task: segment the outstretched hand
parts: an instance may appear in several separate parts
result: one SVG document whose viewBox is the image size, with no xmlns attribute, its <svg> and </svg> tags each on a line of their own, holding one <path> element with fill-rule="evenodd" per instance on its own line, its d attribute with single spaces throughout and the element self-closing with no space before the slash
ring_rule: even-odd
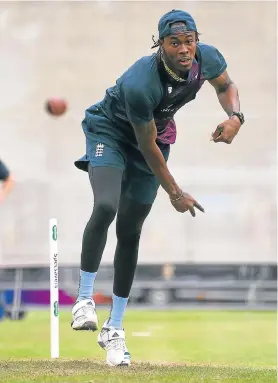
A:
<svg viewBox="0 0 278 383">
<path fill-rule="evenodd" d="M 175 209 L 179 212 L 183 213 L 189 210 L 189 211 L 194 218 L 196 214 L 195 212 L 195 208 L 201 211 L 202 212 L 204 212 L 204 208 L 191 196 L 187 193 L 181 192 L 181 195 L 177 199 L 171 200 L 171 202 Z"/>
<path fill-rule="evenodd" d="M 216 130 L 212 133 L 211 137 L 211 141 L 212 141 L 216 142 L 214 143 L 223 142 L 227 144 L 231 144 L 233 140 L 237 134 L 240 128 L 240 122 L 234 119 L 230 119 L 223 122 L 217 126 Z"/>
</svg>

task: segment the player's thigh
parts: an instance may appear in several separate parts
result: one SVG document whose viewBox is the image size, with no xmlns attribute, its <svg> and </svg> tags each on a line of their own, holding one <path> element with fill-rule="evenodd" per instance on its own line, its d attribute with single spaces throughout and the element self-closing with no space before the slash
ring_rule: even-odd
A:
<svg viewBox="0 0 278 383">
<path fill-rule="evenodd" d="M 125 170 L 122 190 L 122 194 L 140 204 L 152 205 L 156 197 L 157 193 L 160 183 L 147 164 L 142 154 L 138 151 L 133 153 L 131 152 L 128 157 L 126 170 Z M 170 145 L 161 145 L 160 148 L 166 162 L 168 160 L 170 149 Z"/>
<path fill-rule="evenodd" d="M 123 170 L 116 167 L 104 166 L 98 166 L 94 167 L 89 163 L 88 169 L 89 177 L 91 186 L 93 191 L 94 199 L 94 206 L 102 207 L 102 209 L 116 212 L 118 208 L 121 194 L 121 189 L 123 173 Z"/>
<path fill-rule="evenodd" d="M 114 209 L 118 207 L 121 191 L 122 179 L 125 166 L 125 155 L 123 151 L 115 140 L 99 136 L 92 138 L 87 146 L 87 156 L 89 161 L 88 170 L 90 182 L 94 193 L 94 203 L 112 207 Z"/>
</svg>

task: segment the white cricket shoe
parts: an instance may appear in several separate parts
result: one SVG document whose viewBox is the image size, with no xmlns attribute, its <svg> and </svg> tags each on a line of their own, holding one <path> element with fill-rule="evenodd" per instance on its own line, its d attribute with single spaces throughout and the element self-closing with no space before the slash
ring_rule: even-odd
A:
<svg viewBox="0 0 278 383">
<path fill-rule="evenodd" d="M 119 330 L 107 324 L 108 319 L 104 324 L 98 336 L 98 343 L 102 348 L 106 350 L 107 354 L 106 362 L 110 366 L 129 366 L 131 361 L 131 357 L 126 346 L 125 339 L 125 333 L 124 329 Z"/>
<path fill-rule="evenodd" d="M 71 325 L 72 329 L 75 330 L 79 330 L 96 331 L 98 328 L 98 321 L 96 312 L 95 308 L 95 304 L 93 300 L 91 299 L 85 299 L 79 301 L 75 303 L 72 309 L 72 315 L 73 319 Z"/>
</svg>

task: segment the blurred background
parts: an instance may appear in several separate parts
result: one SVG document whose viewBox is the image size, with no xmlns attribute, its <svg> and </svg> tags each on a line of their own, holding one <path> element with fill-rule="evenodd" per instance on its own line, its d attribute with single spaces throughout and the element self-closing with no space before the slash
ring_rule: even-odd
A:
<svg viewBox="0 0 278 383">
<path fill-rule="evenodd" d="M 157 24 L 160 17 L 173 8 L 185 9 L 194 17 L 203 42 L 216 46 L 226 59 L 230 76 L 239 88 L 241 106 L 246 122 L 231 146 L 209 142 L 211 131 L 227 117 L 219 104 L 214 89 L 206 83 L 195 100 L 180 110 L 176 116 L 178 139 L 172 150 L 169 167 L 180 186 L 191 194 L 205 207 L 206 213 L 200 214 L 194 219 L 189 215 L 177 214 L 170 204 L 165 192 L 161 190 L 143 229 L 137 273 L 130 300 L 132 304 L 165 307 L 218 306 L 275 308 L 277 271 L 276 226 L 276 106 L 277 65 L 276 2 L 137 2 L 105 1 L 93 2 L 4 2 L 0 2 L 0 118 L 1 124 L 0 157 L 10 169 L 15 180 L 14 189 L 0 206 L 0 287 L 10 315 L 17 317 L 22 307 L 39 307 L 49 304 L 49 258 L 48 231 L 49 217 L 58 218 L 60 305 L 70 307 L 77 293 L 82 233 L 92 210 L 93 200 L 87 174 L 76 169 L 72 163 L 85 152 L 85 141 L 80 124 L 86 108 L 104 97 L 106 88 L 112 86 L 121 74 L 140 57 L 152 53 L 152 35 L 157 36 Z M 105 304 L 111 301 L 113 270 L 112 264 L 116 242 L 115 227 L 112 223 L 96 285 L 96 301 Z M 45 100 L 53 96 L 64 97 L 70 106 L 66 114 L 57 118 L 49 116 L 44 109 Z"/>
</svg>

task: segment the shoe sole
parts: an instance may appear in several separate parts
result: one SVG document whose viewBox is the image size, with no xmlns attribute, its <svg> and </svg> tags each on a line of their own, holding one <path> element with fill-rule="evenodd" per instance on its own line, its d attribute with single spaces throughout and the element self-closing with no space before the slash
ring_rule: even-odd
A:
<svg viewBox="0 0 278 383">
<path fill-rule="evenodd" d="M 130 363 L 127 363 L 123 361 L 119 364 L 117 365 L 112 364 L 109 360 L 106 360 L 107 365 L 109 365 L 111 367 L 129 367 L 130 365 Z"/>
<path fill-rule="evenodd" d="M 123 361 L 119 366 L 120 367 L 129 367 L 131 363 L 129 363 L 131 362 L 127 363 Z"/>
<path fill-rule="evenodd" d="M 81 326 L 77 328 L 73 328 L 72 326 L 73 322 L 71 324 L 72 329 L 76 331 L 93 331 L 93 332 L 97 330 L 98 330 L 97 324 L 95 322 L 89 321 L 87 322 L 86 322 Z"/>
</svg>

